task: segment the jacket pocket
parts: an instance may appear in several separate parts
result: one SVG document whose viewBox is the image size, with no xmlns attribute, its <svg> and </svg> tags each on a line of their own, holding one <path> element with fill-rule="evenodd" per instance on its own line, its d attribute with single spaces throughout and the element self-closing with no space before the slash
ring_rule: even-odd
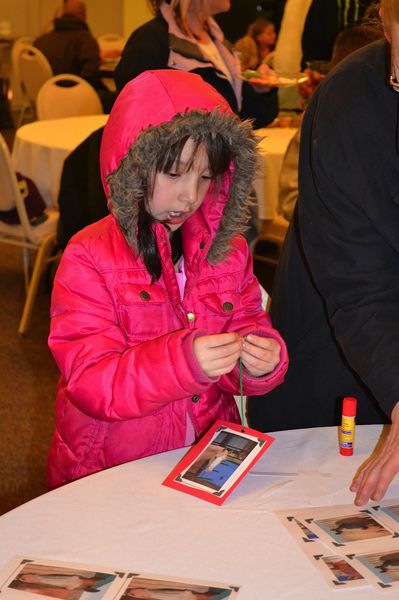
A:
<svg viewBox="0 0 399 600">
<path fill-rule="evenodd" d="M 123 284 L 116 289 L 117 309 L 121 326 L 129 337 L 138 341 L 151 339 L 160 335 L 169 329 L 168 324 L 170 321 L 170 302 L 166 290 L 156 285 L 142 284 Z"/>
<path fill-rule="evenodd" d="M 241 295 L 233 291 L 228 291 L 220 293 L 210 293 L 199 297 L 200 302 L 210 311 L 221 316 L 228 317 L 242 309 Z"/>
</svg>

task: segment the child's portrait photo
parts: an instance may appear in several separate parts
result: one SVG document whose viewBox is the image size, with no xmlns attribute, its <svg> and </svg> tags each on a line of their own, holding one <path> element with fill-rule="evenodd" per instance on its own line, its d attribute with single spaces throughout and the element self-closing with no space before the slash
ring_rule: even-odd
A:
<svg viewBox="0 0 399 600">
<path fill-rule="evenodd" d="M 232 475 L 257 445 L 256 442 L 238 434 L 223 431 L 216 436 L 212 443 L 208 445 L 182 476 L 182 480 L 197 483 L 216 491 L 221 489 Z"/>
<path fill-rule="evenodd" d="M 390 531 L 368 514 L 362 513 L 355 513 L 350 515 L 332 518 L 322 519 L 312 521 L 317 525 L 331 537 L 337 544 L 344 544 L 350 542 L 354 542 L 392 536 L 392 532 Z"/>
<path fill-rule="evenodd" d="M 34 563 L 27 562 L 11 581 L 8 585 L 9 588 L 36 595 L 46 596 L 51 598 L 67 600 L 82 600 L 90 597 L 94 600 L 99 600 L 104 597 L 112 583 L 115 581 L 116 575 L 115 574 Z"/>
</svg>

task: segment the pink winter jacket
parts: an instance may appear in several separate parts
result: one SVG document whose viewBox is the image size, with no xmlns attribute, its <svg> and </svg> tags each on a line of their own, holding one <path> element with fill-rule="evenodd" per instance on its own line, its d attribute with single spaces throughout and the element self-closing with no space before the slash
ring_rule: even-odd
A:
<svg viewBox="0 0 399 600">
<path fill-rule="evenodd" d="M 52 298 L 49 345 L 61 373 L 56 402 L 56 429 L 50 451 L 48 477 L 50 488 L 89 474 L 134 459 L 184 446 L 188 415 L 197 438 L 218 419 L 239 422 L 239 416 L 233 396 L 239 393 L 239 367 L 219 378 L 209 378 L 202 371 L 193 353 L 193 338 L 200 334 L 236 331 L 242 336 L 250 332 L 278 340 L 281 346 L 281 362 L 271 374 L 256 379 L 243 369 L 243 388 L 246 395 L 263 394 L 283 381 L 288 362 L 284 342 L 271 325 L 269 316 L 262 310 L 260 289 L 252 270 L 252 261 L 245 238 L 229 230 L 228 220 L 234 222 L 237 211 L 230 218 L 225 206 L 240 195 L 240 183 L 234 182 L 238 172 L 246 173 L 248 165 L 237 160 L 217 196 L 208 193 L 201 206 L 182 227 L 186 282 L 183 300 L 179 291 L 166 228 L 160 223 L 153 226 L 163 267 L 161 278 L 154 284 L 133 244 L 123 232 L 122 217 L 112 215 L 86 228 L 73 237 L 65 251 L 56 276 Z M 101 153 L 101 161 L 104 183 L 108 174 L 114 172 L 142 129 L 168 121 L 178 112 L 183 112 L 182 120 L 187 121 L 187 108 L 218 109 L 215 122 L 224 132 L 226 119 L 232 120 L 222 98 L 196 75 L 170 71 L 142 74 L 126 86 L 118 98 L 105 130 Z M 110 196 L 113 212 L 120 216 L 117 206 L 129 211 L 135 200 L 109 188 L 109 179 L 105 187 Z M 157 138 L 157 145 L 145 143 L 149 153 L 158 151 L 163 141 Z M 126 219 L 135 233 L 134 210 Z M 238 121 L 228 132 L 232 136 L 241 131 Z M 181 87 L 190 77 L 191 91 L 187 97 L 187 86 Z M 156 127 L 147 135 L 159 135 Z M 171 84 L 177 77 L 176 86 L 170 89 Z"/>
</svg>

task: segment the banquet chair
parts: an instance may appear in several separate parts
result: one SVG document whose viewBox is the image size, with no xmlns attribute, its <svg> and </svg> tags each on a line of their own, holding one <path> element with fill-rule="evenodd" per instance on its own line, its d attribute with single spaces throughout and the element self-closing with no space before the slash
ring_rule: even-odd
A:
<svg viewBox="0 0 399 600">
<path fill-rule="evenodd" d="M 53 74 L 50 64 L 42 52 L 33 46 L 29 45 L 21 44 L 19 49 L 16 53 L 16 59 L 17 71 L 22 89 L 29 100 L 31 107 L 35 110 L 37 96 L 41 87 Z"/>
<path fill-rule="evenodd" d="M 22 124 L 24 117 L 27 112 L 34 114 L 34 108 L 31 101 L 27 95 L 25 90 L 22 85 L 19 71 L 18 60 L 18 56 L 21 49 L 25 46 L 30 46 L 33 44 L 34 38 L 30 36 L 21 36 L 15 40 L 11 50 L 12 81 L 13 97 L 14 103 L 21 103 L 17 124 L 17 128 Z"/>
<path fill-rule="evenodd" d="M 114 58 L 122 53 L 124 47 L 126 42 L 125 38 L 118 34 L 110 33 L 100 35 L 97 39 L 98 44 L 100 49 L 100 53 L 103 59 L 110 58 Z"/>
<path fill-rule="evenodd" d="M 33 224 L 29 219 L 25 205 L 12 165 L 8 146 L 0 133 L 0 211 L 9 211 L 16 208 L 20 223 L 11 225 L 0 219 L 0 243 L 22 247 L 23 253 L 23 267 L 25 282 L 26 297 L 21 318 L 19 323 L 18 332 L 22 336 L 26 334 L 30 321 L 41 275 L 46 264 L 58 259 L 59 255 L 53 255 L 53 251 L 56 244 L 56 232 L 59 215 L 58 210 L 46 208 L 43 217 L 37 220 L 37 224 Z M 31 257 L 35 252 L 35 258 L 30 272 Z"/>
<path fill-rule="evenodd" d="M 103 110 L 101 101 L 95 89 L 86 81 L 81 77 L 71 74 L 61 74 L 52 77 L 43 84 L 38 93 L 36 105 L 37 109 L 37 115 L 39 120 L 52 119 L 76 116 L 87 115 L 103 114 Z"/>
</svg>

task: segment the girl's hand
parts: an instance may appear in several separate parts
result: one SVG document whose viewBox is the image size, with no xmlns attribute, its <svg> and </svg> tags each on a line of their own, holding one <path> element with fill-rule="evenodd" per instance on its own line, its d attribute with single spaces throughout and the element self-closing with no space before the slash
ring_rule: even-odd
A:
<svg viewBox="0 0 399 600">
<path fill-rule="evenodd" d="M 243 364 L 252 376 L 258 377 L 272 372 L 279 362 L 280 358 L 280 345 L 276 340 L 259 336 L 252 334 L 250 334 L 244 338 L 242 346 L 241 357 Z"/>
<path fill-rule="evenodd" d="M 194 353 L 204 373 L 209 377 L 215 377 L 223 375 L 232 371 L 236 364 L 240 356 L 242 340 L 236 333 L 226 333 L 202 336 L 196 337 L 193 344 Z"/>
</svg>

